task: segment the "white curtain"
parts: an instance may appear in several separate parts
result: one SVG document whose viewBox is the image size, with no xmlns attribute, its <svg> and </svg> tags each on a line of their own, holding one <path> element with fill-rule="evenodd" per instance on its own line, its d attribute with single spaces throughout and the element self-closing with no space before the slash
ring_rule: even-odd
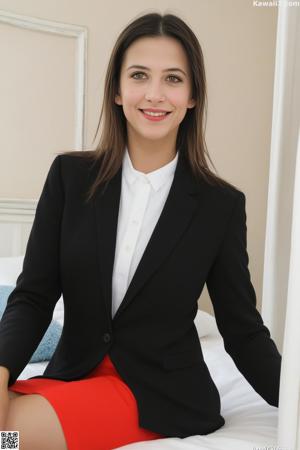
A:
<svg viewBox="0 0 300 450">
<path fill-rule="evenodd" d="M 273 112 L 267 219 L 262 308 L 262 316 L 282 354 L 282 361 L 278 418 L 278 447 L 290 450 L 300 450 L 300 133 L 299 129 L 300 119 L 300 6 L 290 6 L 286 4 L 280 4 L 278 13 L 275 74 L 274 85 Z"/>
</svg>

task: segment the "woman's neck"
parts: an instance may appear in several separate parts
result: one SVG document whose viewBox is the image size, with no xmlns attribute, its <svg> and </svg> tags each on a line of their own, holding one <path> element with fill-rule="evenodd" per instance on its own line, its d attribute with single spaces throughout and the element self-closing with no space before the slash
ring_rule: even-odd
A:
<svg viewBox="0 0 300 450">
<path fill-rule="evenodd" d="M 163 151 L 148 151 L 144 151 L 140 149 L 136 150 L 127 147 L 131 162 L 135 170 L 145 173 L 149 173 L 158 169 L 164 166 L 174 159 L 176 155 L 176 150 L 171 150 L 163 152 Z"/>
</svg>

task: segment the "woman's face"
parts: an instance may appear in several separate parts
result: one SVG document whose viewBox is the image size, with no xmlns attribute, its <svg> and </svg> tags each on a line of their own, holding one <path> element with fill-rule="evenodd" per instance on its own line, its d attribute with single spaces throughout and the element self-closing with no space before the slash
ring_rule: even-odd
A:
<svg viewBox="0 0 300 450">
<path fill-rule="evenodd" d="M 119 91 L 115 98 L 115 102 L 123 107 L 124 114 L 127 120 L 127 130 L 129 138 L 137 137 L 151 140 L 166 139 L 174 142 L 180 124 L 185 116 L 187 109 L 194 107 L 195 101 L 190 99 L 191 91 L 191 81 L 187 57 L 181 44 L 174 38 L 164 36 L 162 37 L 143 37 L 135 41 L 125 52 L 121 70 Z M 163 120 L 155 121 L 147 119 L 141 109 L 159 109 L 170 112 Z M 144 66 L 144 68 L 131 67 L 137 65 Z"/>
</svg>

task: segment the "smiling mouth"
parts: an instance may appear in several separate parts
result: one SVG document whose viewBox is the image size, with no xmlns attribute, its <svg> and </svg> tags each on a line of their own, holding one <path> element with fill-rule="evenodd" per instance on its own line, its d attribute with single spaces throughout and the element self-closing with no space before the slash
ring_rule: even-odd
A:
<svg viewBox="0 0 300 450">
<path fill-rule="evenodd" d="M 148 116 L 153 117 L 162 117 L 166 116 L 172 112 L 170 111 L 166 111 L 165 114 L 161 114 L 157 115 L 148 114 Z M 147 114 L 143 109 L 139 109 L 139 111 L 143 114 Z"/>
<path fill-rule="evenodd" d="M 170 111 L 166 111 L 163 110 L 159 111 L 152 111 L 155 112 L 166 112 L 168 114 L 172 112 Z M 138 109 L 143 112 L 143 111 L 147 111 L 147 108 L 146 110 L 142 109 Z"/>
</svg>

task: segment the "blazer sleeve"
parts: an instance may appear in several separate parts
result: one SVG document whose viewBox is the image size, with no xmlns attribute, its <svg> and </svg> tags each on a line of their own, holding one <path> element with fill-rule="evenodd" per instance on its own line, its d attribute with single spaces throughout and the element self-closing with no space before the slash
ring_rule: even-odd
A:
<svg viewBox="0 0 300 450">
<path fill-rule="evenodd" d="M 64 196 L 61 179 L 60 166 L 60 156 L 56 156 L 48 172 L 36 209 L 35 216 L 27 244 L 22 270 L 16 281 L 16 286 L 9 296 L 0 324 L 0 365 L 8 368 L 10 372 L 8 386 L 13 384 L 30 360 L 32 355 L 38 346 L 51 322 L 55 305 L 61 294 L 61 288 L 59 264 L 60 232 L 64 201 Z"/>
<path fill-rule="evenodd" d="M 257 393 L 271 405 L 277 407 L 279 402 L 280 373 L 281 369 L 281 356 L 274 342 L 270 336 L 270 332 L 264 324 L 261 316 L 256 307 L 256 294 L 252 284 L 248 266 L 246 212 L 245 208 L 246 198 L 240 190 L 222 243 L 215 260 L 209 272 L 206 282 L 208 290 L 212 303 L 218 328 L 223 338 L 225 350 L 232 358 L 236 366 Z"/>
</svg>

